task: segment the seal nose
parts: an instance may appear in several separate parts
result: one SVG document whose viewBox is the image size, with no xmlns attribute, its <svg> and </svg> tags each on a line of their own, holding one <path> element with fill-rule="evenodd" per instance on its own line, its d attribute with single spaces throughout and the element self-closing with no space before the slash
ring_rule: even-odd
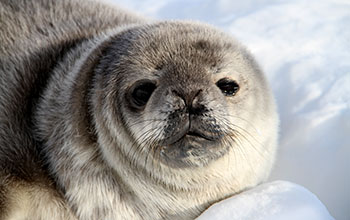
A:
<svg viewBox="0 0 350 220">
<path fill-rule="evenodd" d="M 189 115 L 198 115 L 202 114 L 205 110 L 205 106 L 204 105 L 200 103 L 199 99 L 200 95 L 201 97 L 202 89 L 197 89 L 199 90 L 195 90 L 188 92 L 183 92 L 181 93 L 175 90 L 173 90 L 174 95 L 175 94 L 183 100 L 188 111 Z"/>
</svg>

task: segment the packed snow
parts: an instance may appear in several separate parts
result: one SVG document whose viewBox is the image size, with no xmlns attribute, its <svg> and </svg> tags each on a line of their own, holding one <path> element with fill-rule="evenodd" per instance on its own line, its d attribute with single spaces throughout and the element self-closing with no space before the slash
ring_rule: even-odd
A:
<svg viewBox="0 0 350 220">
<path fill-rule="evenodd" d="M 301 186 L 285 181 L 277 181 L 264 184 L 249 190 L 213 205 L 200 216 L 196 219 L 199 220 L 263 220 L 334 220 L 325 207 L 317 198 L 316 196 Z"/>
<path fill-rule="evenodd" d="M 350 146 L 350 16 L 350 0 L 247 0 L 243 1 L 225 0 L 165 0 L 161 1 L 151 0 L 108 0 L 146 16 L 157 19 L 185 19 L 198 20 L 209 23 L 221 28 L 239 39 L 255 56 L 266 74 L 275 95 L 279 110 L 281 127 L 279 153 L 270 181 L 283 179 L 302 185 L 314 193 L 325 205 L 335 219 L 342 220 L 350 219 L 350 174 L 349 170 Z M 229 208 L 233 210 L 241 210 L 235 208 L 236 202 L 232 202 Z M 293 193 L 281 193 L 287 197 Z M 295 193 L 302 193 L 298 187 Z M 238 196 L 236 201 L 244 199 Z"/>
</svg>

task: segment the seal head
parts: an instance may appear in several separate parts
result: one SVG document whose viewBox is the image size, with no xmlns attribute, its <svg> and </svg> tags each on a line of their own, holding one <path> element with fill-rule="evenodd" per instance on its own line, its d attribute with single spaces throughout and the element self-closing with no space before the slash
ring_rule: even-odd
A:
<svg viewBox="0 0 350 220">
<path fill-rule="evenodd" d="M 202 167 L 226 154 L 233 148 L 239 148 L 244 151 L 246 139 L 256 135 L 261 120 L 269 122 L 276 120 L 272 98 L 262 74 L 251 57 L 242 46 L 229 36 L 207 25 L 182 22 L 162 22 L 146 26 L 128 29 L 117 35 L 106 53 L 108 57 L 103 57 L 103 63 L 98 67 L 105 73 L 96 81 L 101 81 L 101 89 L 109 92 L 105 96 L 114 98 L 103 103 L 114 103 L 104 109 L 112 110 L 110 119 L 104 119 L 113 124 L 123 123 L 127 134 L 132 144 L 122 150 L 134 160 L 140 161 L 139 157 L 154 164 L 161 163 L 174 168 L 189 167 Z M 112 136 L 118 137 L 120 132 L 116 131 Z"/>
</svg>

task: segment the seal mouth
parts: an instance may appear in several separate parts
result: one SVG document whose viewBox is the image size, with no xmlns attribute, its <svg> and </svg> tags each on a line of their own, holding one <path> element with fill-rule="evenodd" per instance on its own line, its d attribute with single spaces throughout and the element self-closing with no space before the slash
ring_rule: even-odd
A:
<svg viewBox="0 0 350 220">
<path fill-rule="evenodd" d="M 215 139 L 211 137 L 209 137 L 201 133 L 193 131 L 190 131 L 186 133 L 182 138 L 186 137 L 187 136 L 196 138 L 200 138 L 210 141 L 214 141 Z"/>
<path fill-rule="evenodd" d="M 164 142 L 165 145 L 173 145 L 186 139 L 201 141 L 216 141 L 221 138 L 219 137 L 212 137 L 201 132 L 192 130 L 185 130 L 181 132 L 172 136 L 166 140 Z"/>
<path fill-rule="evenodd" d="M 183 135 L 178 141 L 180 141 L 182 139 L 188 139 L 202 141 L 215 141 L 215 138 L 211 137 L 208 136 L 202 133 L 195 131 L 189 131 Z"/>
<path fill-rule="evenodd" d="M 221 140 L 224 135 L 219 133 L 214 133 L 212 134 L 206 131 L 192 130 L 186 130 L 180 133 L 173 135 L 169 138 L 163 142 L 161 149 L 161 157 L 165 163 L 169 166 L 177 168 L 184 167 L 202 166 L 219 157 L 224 153 L 224 147 Z"/>
</svg>

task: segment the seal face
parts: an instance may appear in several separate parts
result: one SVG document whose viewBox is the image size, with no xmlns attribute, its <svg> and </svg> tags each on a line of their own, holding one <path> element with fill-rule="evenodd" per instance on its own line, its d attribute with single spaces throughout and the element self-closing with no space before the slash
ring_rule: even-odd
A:
<svg viewBox="0 0 350 220">
<path fill-rule="evenodd" d="M 225 153 L 228 147 L 222 144 L 225 134 L 224 127 L 217 119 L 215 105 L 225 105 L 225 101 L 220 96 L 218 89 L 209 81 L 198 87 L 193 87 L 189 84 L 198 83 L 196 79 L 187 75 L 182 76 L 189 81 L 188 89 L 185 90 L 177 85 L 177 79 L 173 82 L 168 82 L 174 86 L 162 87 L 158 88 L 156 83 L 138 87 L 132 91 L 131 100 L 137 100 L 142 98 L 142 102 L 136 101 L 144 106 L 143 111 L 148 111 L 147 118 L 139 119 L 152 128 L 148 134 L 144 135 L 144 139 L 140 144 L 145 143 L 153 148 L 154 153 L 154 157 L 159 157 L 160 160 L 170 166 L 195 166 L 204 165 L 212 160 L 217 158 Z M 161 77 L 158 81 L 162 81 L 169 80 L 168 75 L 165 79 Z M 210 103 L 214 97 L 217 97 L 215 103 Z M 157 96 L 161 98 L 155 99 L 151 96 Z M 169 72 L 163 74 L 167 76 Z M 148 107 L 148 99 L 150 103 Z M 160 82 L 158 84 L 165 83 Z"/>
<path fill-rule="evenodd" d="M 221 94 L 221 91 L 212 83 L 210 73 L 205 73 L 199 77 L 193 77 L 191 70 L 184 69 L 184 73 L 176 73 L 178 68 L 166 69 L 168 67 L 162 67 L 165 69 L 157 70 L 156 77 L 152 80 L 146 78 L 136 81 L 127 93 L 126 102 L 130 103 L 130 111 L 138 115 L 136 117 L 144 126 L 150 127 L 150 131 L 146 131 L 140 137 L 136 137 L 144 147 L 151 147 L 155 157 L 159 157 L 162 162 L 172 166 L 194 166 L 203 165 L 211 160 L 216 158 L 223 154 L 228 148 L 220 145 L 225 135 L 223 127 L 217 120 L 215 116 L 215 105 L 224 105 L 225 101 Z M 187 81 L 187 85 L 179 85 L 177 81 Z M 212 98 L 216 99 L 215 103 L 210 103 Z M 163 65 L 175 65 L 171 62 Z M 234 90 L 239 87 L 229 88 Z"/>
<path fill-rule="evenodd" d="M 250 106 L 255 99 L 259 99 L 265 87 L 265 83 L 260 72 L 256 70 L 248 55 L 242 47 L 230 37 L 210 27 L 198 24 L 162 22 L 141 28 L 130 29 L 120 34 L 116 39 L 126 41 L 127 36 L 134 36 L 123 43 L 123 48 L 116 47 L 109 51 L 111 59 L 107 58 L 110 72 L 104 84 L 115 90 L 117 103 L 114 107 L 124 123 L 133 143 L 132 147 L 138 148 L 134 155 L 144 154 L 144 160 L 157 161 L 174 168 L 195 167 L 202 167 L 226 154 L 232 148 L 243 143 L 242 139 L 250 133 L 245 128 L 244 121 L 249 121 L 253 110 Z"/>
</svg>

